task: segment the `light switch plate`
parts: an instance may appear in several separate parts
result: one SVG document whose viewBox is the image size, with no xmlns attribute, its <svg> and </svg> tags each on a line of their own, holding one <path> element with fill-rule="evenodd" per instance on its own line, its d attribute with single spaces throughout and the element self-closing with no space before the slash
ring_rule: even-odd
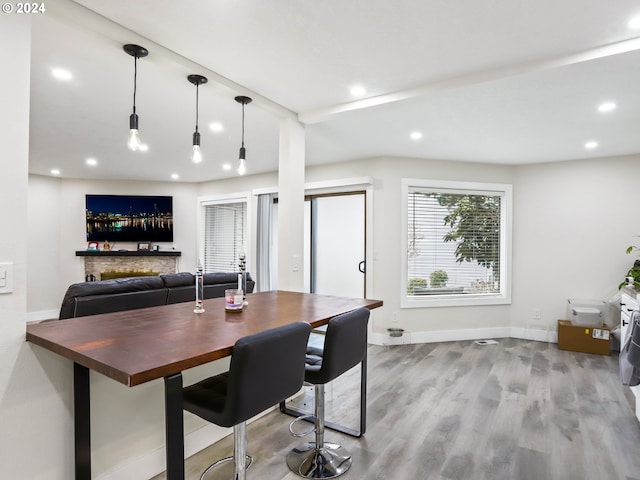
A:
<svg viewBox="0 0 640 480">
<path fill-rule="evenodd" d="M 13 262 L 0 262 L 0 294 L 7 293 L 12 293 L 13 289 Z"/>
</svg>

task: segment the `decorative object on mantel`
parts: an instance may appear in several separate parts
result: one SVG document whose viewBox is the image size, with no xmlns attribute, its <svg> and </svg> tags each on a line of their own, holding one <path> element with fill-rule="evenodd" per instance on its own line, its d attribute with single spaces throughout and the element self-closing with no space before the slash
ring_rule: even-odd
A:
<svg viewBox="0 0 640 480">
<path fill-rule="evenodd" d="M 137 73 L 137 59 L 140 58 L 146 57 L 149 53 L 147 49 L 141 46 L 133 44 L 127 44 L 123 46 L 123 50 L 129 55 L 134 57 L 134 78 L 133 101 L 133 110 L 129 122 L 130 126 L 128 144 L 128 148 L 134 151 L 143 150 L 139 135 L 139 118 L 136 112 Z"/>
<path fill-rule="evenodd" d="M 239 162 L 237 171 L 239 175 L 244 175 L 246 172 L 246 150 L 244 146 L 245 117 L 244 111 L 245 109 L 245 105 L 252 102 L 252 98 L 245 96 L 236 96 L 235 101 L 242 104 L 242 133 L 241 146 L 239 152 Z"/>
<path fill-rule="evenodd" d="M 110 251 L 110 245 L 108 241 L 109 240 L 105 240 L 105 241 L 103 245 L 103 251 Z"/>
<path fill-rule="evenodd" d="M 88 242 L 87 249 L 89 251 L 99 251 L 98 246 L 98 242 L 92 241 L 93 242 Z"/>
<path fill-rule="evenodd" d="M 138 242 L 137 246 L 137 250 L 140 251 L 151 251 L 151 242 Z"/>
</svg>

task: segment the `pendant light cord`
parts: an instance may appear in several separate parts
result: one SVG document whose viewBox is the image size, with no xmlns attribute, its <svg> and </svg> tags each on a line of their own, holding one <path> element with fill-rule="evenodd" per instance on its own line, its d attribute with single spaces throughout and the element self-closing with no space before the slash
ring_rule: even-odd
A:
<svg viewBox="0 0 640 480">
<path fill-rule="evenodd" d="M 199 84 L 196 84 L 196 106 L 195 113 L 196 111 L 195 120 L 195 132 L 198 133 L 198 127 L 199 107 Z"/>
<path fill-rule="evenodd" d="M 137 55 L 134 55 L 134 80 L 133 101 L 133 112 L 135 115 L 136 111 L 136 100 L 137 80 L 137 59 L 138 59 Z"/>
<path fill-rule="evenodd" d="M 244 141 L 245 123 L 245 103 L 242 103 L 242 139 L 241 146 L 244 147 Z"/>
</svg>

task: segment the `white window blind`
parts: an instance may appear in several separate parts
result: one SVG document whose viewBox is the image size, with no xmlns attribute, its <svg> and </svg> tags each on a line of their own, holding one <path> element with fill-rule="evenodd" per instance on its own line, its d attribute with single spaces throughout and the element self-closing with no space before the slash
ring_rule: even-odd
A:
<svg viewBox="0 0 640 480">
<path fill-rule="evenodd" d="M 246 202 L 213 204 L 205 205 L 204 262 L 204 269 L 205 273 L 220 272 L 231 272 L 238 271 L 238 254 L 244 247 L 246 243 Z"/>
<path fill-rule="evenodd" d="M 506 298 L 506 281 L 507 237 L 506 192 L 501 190 L 482 190 L 476 183 L 472 189 L 442 187 L 447 182 L 438 182 L 438 186 L 430 186 L 426 181 L 421 185 L 405 185 L 405 227 L 406 249 L 405 253 L 404 304 L 415 302 L 413 306 L 440 301 L 438 305 L 452 305 L 461 299 L 496 297 Z"/>
</svg>

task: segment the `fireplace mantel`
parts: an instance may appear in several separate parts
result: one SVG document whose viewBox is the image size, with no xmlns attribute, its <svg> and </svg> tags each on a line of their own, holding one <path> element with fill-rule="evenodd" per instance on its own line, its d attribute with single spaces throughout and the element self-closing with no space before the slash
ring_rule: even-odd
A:
<svg viewBox="0 0 640 480">
<path fill-rule="evenodd" d="M 151 251 L 137 250 L 115 250 L 111 251 L 97 250 L 82 250 L 75 252 L 76 256 L 94 256 L 98 257 L 119 256 L 133 256 L 152 257 L 165 256 L 174 257 L 181 256 L 181 251 L 157 251 L 149 250 Z"/>
</svg>

